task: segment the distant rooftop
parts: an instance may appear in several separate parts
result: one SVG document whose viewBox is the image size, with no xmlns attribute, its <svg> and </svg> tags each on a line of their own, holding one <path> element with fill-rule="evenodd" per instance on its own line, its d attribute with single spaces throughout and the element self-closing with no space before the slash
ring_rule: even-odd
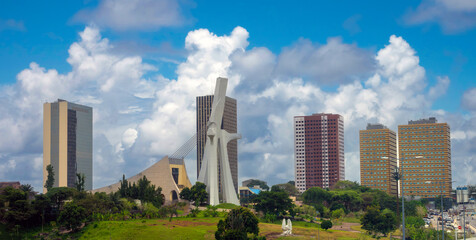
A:
<svg viewBox="0 0 476 240">
<path fill-rule="evenodd" d="M 0 188 L 8 187 L 12 187 L 16 189 L 19 189 L 21 185 L 20 182 L 0 182 Z"/>
<path fill-rule="evenodd" d="M 255 194 L 258 194 L 262 191 L 259 189 L 249 188 L 249 190 Z"/>
<path fill-rule="evenodd" d="M 429 117 L 428 119 L 424 119 L 414 120 L 414 121 L 412 120 L 408 121 L 409 126 L 410 125 L 415 124 L 426 124 L 437 123 L 437 119 L 434 117 Z"/>
<path fill-rule="evenodd" d="M 366 129 L 367 130 L 382 129 L 386 129 L 388 128 L 384 125 L 379 123 L 374 124 L 368 123 Z"/>
</svg>

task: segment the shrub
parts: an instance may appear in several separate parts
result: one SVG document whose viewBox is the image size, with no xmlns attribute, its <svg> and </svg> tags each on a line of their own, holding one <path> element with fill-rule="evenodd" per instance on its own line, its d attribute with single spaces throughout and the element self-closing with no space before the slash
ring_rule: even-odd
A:
<svg viewBox="0 0 476 240">
<path fill-rule="evenodd" d="M 73 232 L 78 230 L 81 226 L 83 222 L 86 218 L 86 210 L 82 207 L 79 206 L 74 203 L 68 203 L 61 212 L 59 216 L 58 221 L 62 226 L 68 229 L 71 229 Z"/>
<path fill-rule="evenodd" d="M 333 228 L 332 227 L 332 222 L 329 220 L 324 220 L 323 222 L 322 220 L 321 227 L 321 228 L 327 231 L 327 229 Z"/>
<path fill-rule="evenodd" d="M 225 219 L 225 221 L 221 220 L 219 222 L 217 225 L 218 230 L 215 233 L 215 238 L 219 240 L 230 239 L 247 239 L 247 233 L 251 233 L 257 236 L 259 232 L 258 221 L 257 217 L 247 208 L 240 207 L 235 209 L 231 210 Z"/>
</svg>

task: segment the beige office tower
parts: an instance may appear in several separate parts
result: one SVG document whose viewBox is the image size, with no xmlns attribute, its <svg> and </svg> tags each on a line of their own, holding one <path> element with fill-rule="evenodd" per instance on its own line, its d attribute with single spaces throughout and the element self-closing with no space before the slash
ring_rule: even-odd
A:
<svg viewBox="0 0 476 240">
<path fill-rule="evenodd" d="M 43 122 L 43 187 L 47 178 L 46 167 L 51 164 L 54 170 L 54 187 L 76 187 L 77 173 L 85 174 L 85 190 L 92 190 L 92 152 L 93 146 L 92 133 L 93 129 L 92 120 L 92 108 L 85 106 L 68 102 L 64 100 L 58 99 L 58 101 L 51 103 L 44 103 Z M 47 192 L 44 187 L 43 192 Z"/>
<path fill-rule="evenodd" d="M 404 196 L 411 196 L 425 198 L 435 198 L 441 195 L 441 191 L 445 197 L 450 197 L 452 188 L 451 157 L 450 126 L 446 123 L 437 123 L 436 118 L 432 117 L 428 119 L 422 119 L 414 121 L 409 121 L 407 125 L 398 125 L 398 140 L 399 148 L 400 166 L 403 171 L 403 186 Z"/>
<path fill-rule="evenodd" d="M 208 95 L 206 96 L 200 96 L 196 97 L 196 113 L 197 135 L 197 180 L 200 170 L 205 147 L 207 123 L 212 109 L 213 95 Z M 231 133 L 237 133 L 237 103 L 235 99 L 226 96 L 225 106 L 222 125 L 221 128 Z M 235 189 L 238 189 L 238 160 L 237 139 L 229 142 L 227 149 L 229 157 L 229 161 L 233 182 Z M 219 190 L 221 193 L 221 177 L 220 164 L 219 167 Z"/>
<path fill-rule="evenodd" d="M 389 129 L 385 126 L 381 124 L 368 124 L 365 130 L 360 130 L 359 134 L 360 142 L 360 165 L 361 185 L 387 192 L 387 193 L 395 196 L 398 194 L 396 181 L 393 177 L 393 173 L 397 166 L 397 161 L 396 136 L 395 132 Z"/>
</svg>

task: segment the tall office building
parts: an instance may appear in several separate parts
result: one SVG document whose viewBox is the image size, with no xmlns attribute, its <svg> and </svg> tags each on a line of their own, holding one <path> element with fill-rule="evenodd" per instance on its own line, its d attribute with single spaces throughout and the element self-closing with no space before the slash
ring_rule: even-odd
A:
<svg viewBox="0 0 476 240">
<path fill-rule="evenodd" d="M 295 159 L 295 186 L 300 192 L 304 192 L 306 189 L 317 186 L 323 188 L 332 187 L 338 180 L 344 180 L 345 176 L 344 143 L 344 126 L 343 117 L 337 114 L 313 114 L 310 116 L 294 116 L 294 137 Z"/>
<path fill-rule="evenodd" d="M 92 108 L 85 106 L 68 102 L 64 100 L 58 99 L 58 101 L 51 103 L 44 103 L 43 122 L 43 186 L 47 178 L 46 166 L 50 164 L 53 166 L 55 181 L 53 187 L 76 187 L 77 172 L 85 175 L 85 190 L 92 190 L 92 133 L 93 129 L 92 120 Z M 43 192 L 47 192 L 44 187 Z"/>
<path fill-rule="evenodd" d="M 445 197 L 450 197 L 452 187 L 451 156 L 450 128 L 447 123 L 437 123 L 437 118 L 431 117 L 428 119 L 422 119 L 414 121 L 409 121 L 407 125 L 398 125 L 398 140 L 399 148 L 400 166 L 403 172 L 403 186 L 404 196 L 416 196 L 424 198 L 434 198 L 440 196 L 441 191 Z"/>
<path fill-rule="evenodd" d="M 396 133 L 385 126 L 381 124 L 372 124 L 368 123 L 366 130 L 360 130 L 359 134 L 360 142 L 360 165 L 361 185 L 387 192 L 389 194 L 396 196 L 398 193 L 397 184 L 392 175 L 397 166 L 396 134 Z"/>
<path fill-rule="evenodd" d="M 197 141 L 197 179 L 199 174 L 203 157 L 206 140 L 206 135 L 207 123 L 212 109 L 213 95 L 208 95 L 206 96 L 200 96 L 196 97 L 196 107 Z M 222 125 L 221 128 L 231 133 L 237 133 L 237 103 L 235 99 L 226 96 Z M 227 149 L 229 156 L 229 162 L 234 186 L 237 191 L 238 187 L 238 160 L 237 139 L 229 142 Z M 219 172 L 219 190 L 221 193 L 221 177 L 220 164 L 218 164 Z"/>
</svg>

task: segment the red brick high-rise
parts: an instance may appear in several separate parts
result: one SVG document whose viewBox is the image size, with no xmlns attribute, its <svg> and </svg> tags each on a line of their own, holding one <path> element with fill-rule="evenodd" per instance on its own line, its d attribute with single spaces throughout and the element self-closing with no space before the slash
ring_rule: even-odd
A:
<svg viewBox="0 0 476 240">
<path fill-rule="evenodd" d="M 309 116 L 294 116 L 294 138 L 295 160 L 295 186 L 300 192 L 304 192 L 307 188 L 316 187 L 327 188 L 333 186 L 338 180 L 344 180 L 345 176 L 344 143 L 344 126 L 343 117 L 338 114 L 329 114 L 322 113 L 318 114 L 313 114 Z"/>
</svg>

